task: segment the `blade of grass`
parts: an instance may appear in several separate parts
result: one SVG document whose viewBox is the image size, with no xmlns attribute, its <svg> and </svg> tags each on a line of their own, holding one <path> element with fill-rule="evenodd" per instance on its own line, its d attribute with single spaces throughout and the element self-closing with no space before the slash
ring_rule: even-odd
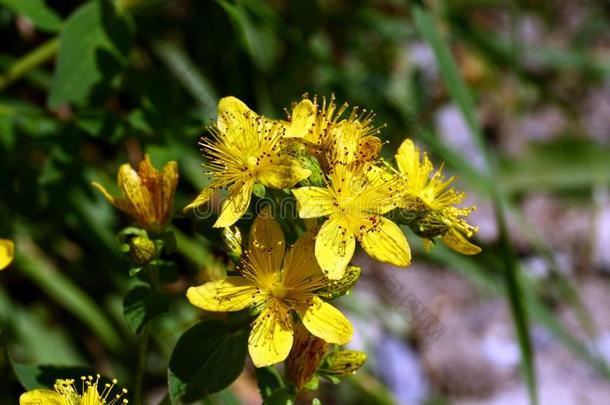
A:
<svg viewBox="0 0 610 405">
<path fill-rule="evenodd" d="M 110 349 L 116 351 L 121 347 L 121 339 L 117 334 L 114 327 L 105 315 L 89 296 L 71 280 L 56 269 L 49 261 L 42 252 L 25 233 L 22 229 L 16 238 L 17 252 L 15 260 L 17 266 L 21 272 L 58 303 L 75 316 L 101 338 Z"/>
<path fill-rule="evenodd" d="M 503 256 L 506 265 L 504 276 L 509 301 L 521 352 L 521 362 L 523 374 L 528 388 L 530 403 L 534 405 L 538 403 L 535 371 L 533 360 L 533 348 L 531 343 L 528 318 L 524 303 L 525 299 L 519 273 L 519 265 L 509 237 L 506 222 L 503 200 L 498 189 L 492 185 L 491 196 L 495 209 L 496 220 L 498 225 Z M 476 117 L 473 100 L 461 76 L 456 63 L 446 43 L 437 29 L 435 19 L 419 5 L 413 5 L 412 9 L 418 30 L 433 51 L 442 76 L 450 94 L 460 110 L 470 130 L 470 133 L 484 158 L 489 172 L 494 173 L 492 161 Z"/>
<path fill-rule="evenodd" d="M 193 63 L 185 52 L 176 45 L 169 42 L 162 41 L 158 41 L 153 44 L 153 48 L 156 53 L 176 78 L 198 103 L 201 110 L 202 121 L 206 122 L 215 117 L 215 110 L 218 98 L 213 88 L 198 68 Z"/>
<path fill-rule="evenodd" d="M 610 372 L 607 365 L 601 360 L 593 355 L 587 344 L 571 334 L 562 323 L 558 322 L 551 310 L 535 292 L 535 283 L 525 281 L 524 286 L 524 294 L 527 306 L 533 319 L 552 332 L 559 342 L 569 349 L 577 356 L 585 361 L 606 378 L 610 378 Z M 481 264 L 478 260 L 458 254 L 441 245 L 434 247 L 429 254 L 430 259 L 445 266 L 467 278 L 475 285 L 495 294 L 506 294 L 506 286 L 489 271 L 493 264 Z M 409 238 L 409 242 L 414 252 L 424 255 L 423 246 L 416 237 Z"/>
</svg>

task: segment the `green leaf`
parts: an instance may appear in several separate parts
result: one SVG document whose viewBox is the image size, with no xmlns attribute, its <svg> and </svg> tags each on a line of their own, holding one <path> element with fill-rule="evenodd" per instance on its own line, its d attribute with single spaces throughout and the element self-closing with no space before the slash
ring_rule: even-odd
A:
<svg viewBox="0 0 610 405">
<path fill-rule="evenodd" d="M 62 22 L 61 17 L 52 9 L 47 6 L 44 0 L 0 0 L 0 4 L 12 9 L 15 13 L 23 15 L 30 19 L 40 30 L 48 32 L 56 32 L 60 30 Z"/>
<path fill-rule="evenodd" d="M 264 405 L 290 405 L 294 404 L 294 399 L 295 401 L 294 395 L 289 388 L 283 387 L 276 390 L 267 398 L 263 402 Z"/>
<path fill-rule="evenodd" d="M 263 400 L 271 396 L 272 393 L 278 389 L 284 387 L 284 383 L 276 368 L 272 366 L 269 367 L 255 368 L 255 372 L 259 391 Z"/>
<path fill-rule="evenodd" d="M 169 310 L 169 305 L 166 296 L 158 292 L 153 292 L 148 286 L 140 285 L 131 289 L 124 299 L 124 315 L 130 329 L 135 333 L 139 333 L 144 325 L 150 320 L 159 315 Z"/>
<path fill-rule="evenodd" d="M 247 333 L 243 329 L 235 332 L 229 331 L 225 323 L 217 320 L 200 322 L 184 333 L 178 341 L 171 356 L 169 368 L 169 392 L 173 405 L 180 401 L 191 402 L 211 393 L 219 391 L 231 384 L 241 372 L 244 366 L 247 349 Z"/>
<path fill-rule="evenodd" d="M 40 365 L 28 364 L 11 361 L 14 373 L 20 383 L 26 390 L 30 390 L 38 388 L 51 388 L 57 379 L 72 379 L 79 380 L 81 376 L 96 375 L 94 370 L 90 368 L 78 366 L 66 366 Z"/>
<path fill-rule="evenodd" d="M 50 107 L 54 108 L 63 103 L 72 102 L 82 102 L 91 94 L 95 85 L 109 74 L 104 70 L 115 70 L 116 61 L 122 61 L 131 41 L 131 36 L 129 23 L 125 16 L 118 14 L 113 2 L 105 1 L 94 1 L 85 4 L 76 10 L 68 19 L 60 35 L 60 45 L 57 65 L 48 101 Z"/>
</svg>

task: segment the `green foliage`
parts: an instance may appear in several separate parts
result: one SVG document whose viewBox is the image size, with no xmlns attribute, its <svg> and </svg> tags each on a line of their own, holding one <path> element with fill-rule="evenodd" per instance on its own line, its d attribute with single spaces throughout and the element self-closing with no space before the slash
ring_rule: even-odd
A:
<svg viewBox="0 0 610 405">
<path fill-rule="evenodd" d="M 94 376 L 97 374 L 94 370 L 85 367 L 53 366 L 25 364 L 12 361 L 13 370 L 17 378 L 24 388 L 28 390 L 39 388 L 52 388 L 57 379 L 73 379 L 80 382 L 80 376 Z M 109 381 L 107 378 L 105 381 Z"/>
<path fill-rule="evenodd" d="M 217 392 L 228 386 L 242 371 L 245 359 L 247 346 L 247 333 L 243 329 L 235 331 L 229 330 L 226 324 L 220 321 L 204 321 L 192 327 L 181 336 L 174 349 L 169 364 L 169 394 L 173 404 L 181 400 L 185 402 L 191 402 L 205 395 Z"/>
<path fill-rule="evenodd" d="M 152 291 L 148 286 L 141 285 L 133 288 L 129 292 L 125 297 L 123 305 L 124 307 L 124 315 L 128 325 L 134 333 L 139 333 L 144 325 L 153 318 L 169 311 L 169 304 L 166 297 L 161 293 Z"/>
<path fill-rule="evenodd" d="M 23 15 L 28 18 L 41 30 L 49 32 L 55 32 L 59 31 L 62 25 L 62 19 L 56 12 L 45 4 L 45 0 L 0 0 L 0 4 L 12 9 L 15 13 Z"/>
<path fill-rule="evenodd" d="M 610 149 L 588 133 L 580 102 L 586 93 L 600 87 L 610 76 L 609 64 L 595 44 L 607 35 L 604 6 L 592 3 L 581 28 L 560 47 L 521 44 L 479 22 L 488 7 L 517 19 L 532 15 L 552 25 L 559 12 L 536 1 L 511 6 L 499 1 L 463 1 L 425 7 L 405 2 L 265 2 L 261 0 L 175 1 L 157 0 L 86 1 L 0 0 L 0 237 L 15 240 L 18 252 L 12 267 L 0 273 L 0 346 L 17 361 L 0 362 L 0 403 L 14 403 L 23 389 L 51 386 L 55 378 L 95 374 L 94 367 L 61 367 L 82 363 L 109 371 L 140 400 L 170 386 L 164 404 L 197 401 L 207 404 L 231 404 L 241 402 L 230 385 L 244 369 L 255 381 L 265 404 L 293 404 L 296 395 L 277 368 L 252 369 L 246 364 L 248 311 L 231 316 L 226 324 L 194 309 L 185 298 L 186 288 L 235 270 L 222 250 L 221 233 L 211 229 L 215 216 L 196 219 L 180 211 L 208 181 L 196 143 L 215 116 L 218 97 L 235 95 L 260 112 L 284 119 L 283 108 L 306 92 L 347 100 L 377 112 L 376 125 L 388 124 L 388 153 L 409 133 L 484 200 L 495 205 L 501 240 L 486 240 L 482 256 L 462 257 L 437 244 L 426 257 L 416 235 L 408 234 L 414 253 L 450 269 L 493 296 L 502 296 L 509 302 L 523 358 L 523 375 L 535 403 L 536 383 L 530 334 L 533 322 L 551 332 L 555 339 L 604 377 L 610 376 L 607 364 L 591 349 L 596 333 L 582 305 L 577 282 L 562 274 L 552 280 L 531 278 L 520 266 L 521 257 L 541 257 L 553 267 L 553 253 L 546 236 L 526 223 L 519 202 L 540 191 L 576 205 L 593 206 L 592 196 L 610 184 Z M 130 245 L 117 231 L 131 225 L 131 220 L 110 206 L 90 185 L 93 180 L 112 185 L 120 164 L 137 164 L 143 153 L 149 153 L 157 165 L 176 159 L 181 169 L 173 223 L 163 235 L 148 235 L 155 244 L 154 258 L 144 261 L 122 253 L 121 245 Z M 558 138 L 522 141 L 527 146 L 516 155 L 503 149 L 504 139 L 498 128 L 542 107 L 556 108 L 569 123 Z M 373 374 L 343 379 L 348 394 L 320 378 L 318 395 L 324 403 L 394 403 L 394 399 Z M 439 135 L 435 120 L 439 106 L 456 105 L 481 156 L 487 156 L 485 171 Z M 589 336 L 573 333 L 556 313 L 557 307 L 577 310 Z M 490 95 L 500 91 L 504 80 L 515 90 L 517 102 L 501 107 L 488 107 Z M 484 62 L 484 81 L 465 80 L 464 54 Z M 360 273 L 352 267 L 351 277 L 330 286 L 324 293 L 329 300 L 349 292 Z M 435 67 L 421 65 L 408 50 L 423 43 L 432 51 Z M 324 179 L 316 159 L 302 162 L 317 174 L 301 185 L 323 185 Z M 254 194 L 260 198 L 286 198 L 257 184 Z M 513 227 L 523 236 L 517 258 L 512 245 Z M 295 229 L 285 229 L 289 239 L 294 241 Z"/>
<path fill-rule="evenodd" d="M 56 70 L 50 91 L 48 101 L 50 107 L 54 108 L 64 103 L 81 103 L 91 96 L 95 86 L 102 80 L 111 81 L 124 61 L 130 46 L 131 29 L 129 20 L 125 14 L 120 14 L 112 2 L 99 0 L 90 2 L 82 6 L 69 17 L 60 35 L 60 46 Z"/>
</svg>

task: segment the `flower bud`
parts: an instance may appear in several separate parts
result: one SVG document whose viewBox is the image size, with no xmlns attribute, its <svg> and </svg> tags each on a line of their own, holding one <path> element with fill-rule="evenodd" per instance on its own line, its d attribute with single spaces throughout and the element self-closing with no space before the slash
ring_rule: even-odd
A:
<svg viewBox="0 0 610 405">
<path fill-rule="evenodd" d="M 429 211 L 409 225 L 415 234 L 421 237 L 430 238 L 442 235 L 449 230 L 451 223 L 441 211 Z"/>
<path fill-rule="evenodd" d="M 327 349 L 328 345 L 324 340 L 314 336 L 301 324 L 296 327 L 294 344 L 286 361 L 286 376 L 296 387 L 298 391 L 313 378 Z"/>
<path fill-rule="evenodd" d="M 346 294 L 357 282 L 361 275 L 361 268 L 357 266 L 350 265 L 346 269 L 344 274 L 342 278 L 338 280 L 330 280 L 329 286 L 319 295 L 330 299 L 334 299 Z"/>
<path fill-rule="evenodd" d="M 363 352 L 352 350 L 343 350 L 331 353 L 325 358 L 322 366 L 321 366 L 319 371 L 327 375 L 340 376 L 346 376 L 354 374 L 364 363 L 367 357 L 365 353 Z"/>
<path fill-rule="evenodd" d="M 147 263 L 155 256 L 156 252 L 156 248 L 154 242 L 145 236 L 136 236 L 132 238 L 128 241 L 129 249 L 129 256 L 135 263 L 139 265 L 143 265 Z"/>
</svg>

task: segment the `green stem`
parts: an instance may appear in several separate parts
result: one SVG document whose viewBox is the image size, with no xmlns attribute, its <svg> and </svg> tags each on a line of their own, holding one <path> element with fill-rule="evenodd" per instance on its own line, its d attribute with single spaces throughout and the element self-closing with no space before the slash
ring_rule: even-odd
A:
<svg viewBox="0 0 610 405">
<path fill-rule="evenodd" d="M 49 60 L 57 54 L 59 47 L 59 37 L 56 37 L 49 40 L 14 62 L 2 76 L 0 76 L 0 90 L 2 90 L 32 70 Z"/>
<path fill-rule="evenodd" d="M 137 369 L 136 378 L 134 386 L 134 403 L 137 405 L 143 405 L 142 398 L 143 384 L 146 368 L 146 364 L 148 344 L 150 333 L 150 328 L 149 323 L 143 327 L 142 335 L 140 339 L 138 351 L 138 362 Z"/>
</svg>

